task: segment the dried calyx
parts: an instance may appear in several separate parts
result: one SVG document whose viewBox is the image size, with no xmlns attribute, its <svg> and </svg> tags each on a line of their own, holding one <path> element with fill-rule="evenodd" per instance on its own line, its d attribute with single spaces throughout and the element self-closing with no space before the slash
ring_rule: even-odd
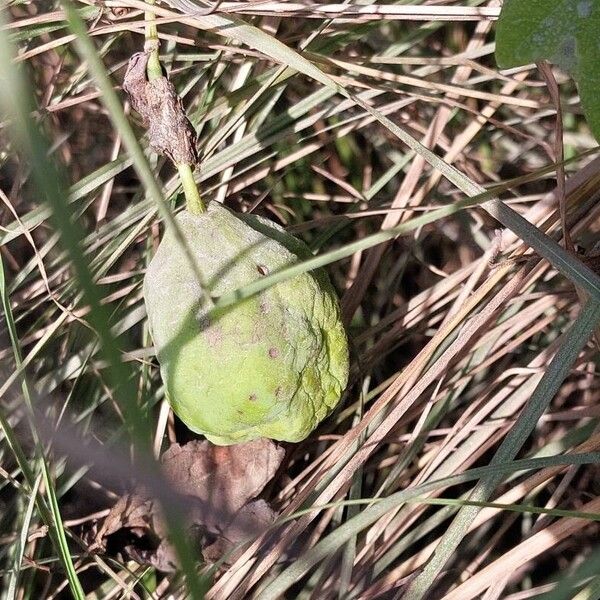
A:
<svg viewBox="0 0 600 600">
<path fill-rule="evenodd" d="M 171 82 L 164 76 L 147 79 L 147 68 L 150 52 L 141 52 L 133 55 L 130 59 L 123 83 L 123 88 L 128 95 L 132 106 L 141 116 L 144 125 L 148 130 L 148 136 L 149 142 L 154 151 L 161 155 L 167 155 L 176 165 L 183 164 L 194 166 L 199 162 L 196 147 L 196 137 L 194 129 L 186 115 L 180 98 Z"/>
</svg>

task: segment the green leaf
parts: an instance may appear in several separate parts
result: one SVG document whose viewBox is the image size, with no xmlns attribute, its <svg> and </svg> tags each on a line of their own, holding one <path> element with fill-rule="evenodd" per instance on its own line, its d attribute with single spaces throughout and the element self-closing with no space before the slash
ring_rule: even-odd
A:
<svg viewBox="0 0 600 600">
<path fill-rule="evenodd" d="M 600 27 L 600 4 L 594 0 L 505 0 L 497 27 L 496 42 L 496 58 L 500 68 L 510 68 L 544 60 L 551 62 L 572 75 L 578 85 L 584 114 L 595 137 L 600 140 L 600 95 L 598 91 L 600 84 L 600 46 L 598 42 L 598 31 Z"/>
</svg>

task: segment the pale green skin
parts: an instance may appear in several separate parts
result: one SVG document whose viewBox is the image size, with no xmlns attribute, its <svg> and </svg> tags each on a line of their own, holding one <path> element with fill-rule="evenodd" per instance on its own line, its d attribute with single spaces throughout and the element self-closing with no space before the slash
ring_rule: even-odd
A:
<svg viewBox="0 0 600 600">
<path fill-rule="evenodd" d="M 200 216 L 183 211 L 176 218 L 176 223 L 197 265 L 196 272 L 172 228 L 168 229 L 148 269 L 144 282 L 144 294 L 150 327 L 169 401 L 174 411 L 191 430 L 204 435 L 215 444 L 228 445 L 262 437 L 293 442 L 303 440 L 337 405 L 348 380 L 348 347 L 336 295 L 324 271 L 318 270 L 297 276 L 208 318 L 209 308 L 197 276 L 198 270 L 211 297 L 218 297 L 288 265 L 310 254 L 305 245 L 268 220 L 246 215 L 236 215 L 214 201 Z"/>
</svg>

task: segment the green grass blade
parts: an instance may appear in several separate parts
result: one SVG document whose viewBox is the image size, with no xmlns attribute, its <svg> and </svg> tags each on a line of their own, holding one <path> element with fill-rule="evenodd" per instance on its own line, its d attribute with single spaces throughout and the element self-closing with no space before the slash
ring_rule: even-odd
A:
<svg viewBox="0 0 600 600">
<path fill-rule="evenodd" d="M 36 492 L 33 496 L 36 500 L 41 515 L 49 530 L 51 538 L 55 546 L 66 573 L 73 596 L 78 600 L 83 600 L 85 596 L 73 563 L 62 521 L 55 496 L 54 483 L 49 475 L 48 465 L 33 422 L 33 411 L 30 391 L 23 372 L 20 376 L 23 396 L 30 419 L 30 425 L 35 443 L 36 453 L 41 463 L 46 491 L 50 501 L 49 510 Z M 0 297 L 15 359 L 16 370 L 20 371 L 23 362 L 17 333 L 9 299 L 6 290 L 3 261 L 0 254 Z M 29 465 L 8 423 L 3 414 L 0 423 L 11 446 L 32 494 L 37 485 Z M 0 33 L 0 51 L 2 46 L 2 38 Z"/>
<path fill-rule="evenodd" d="M 22 521 L 20 534 L 16 544 L 14 556 L 14 564 L 13 569 L 9 574 L 9 579 L 6 596 L 6 600 L 16 600 L 18 591 L 18 587 L 20 576 L 21 567 L 29 533 L 29 529 L 38 493 L 39 485 L 42 477 L 38 477 L 35 482 L 27 503 L 27 507 Z"/>
<path fill-rule="evenodd" d="M 22 148 L 30 158 L 33 176 L 39 191 L 52 209 L 52 218 L 55 228 L 60 232 L 62 245 L 68 252 L 82 292 L 82 298 L 90 305 L 89 322 L 99 338 L 102 355 L 110 367 L 107 371 L 107 377 L 124 412 L 128 426 L 138 450 L 138 459 L 147 464 L 151 458 L 150 443 L 151 436 L 146 417 L 136 403 L 136 392 L 133 375 L 128 365 L 121 360 L 121 349 L 112 335 L 108 310 L 101 302 L 101 298 L 81 248 L 82 233 L 79 224 L 72 219 L 72 214 L 64 193 L 63 178 L 56 168 L 47 158 L 47 144 L 30 117 L 34 107 L 30 92 L 23 78 L 10 62 L 14 52 L 4 34 L 0 33 L 0 78 L 14 91 L 10 96 L 3 96 L 6 111 L 13 120 L 13 128 Z M 164 506 L 175 547 L 188 580 L 189 590 L 193 598 L 203 598 L 207 582 L 199 578 L 195 570 L 194 554 L 189 546 L 179 517 L 171 506 Z M 80 36 L 79 45 L 89 53 L 92 65 L 102 70 L 80 18 L 71 6 L 65 3 L 65 9 L 71 28 Z M 140 175 L 158 202 L 162 195 L 149 169 L 142 169 Z M 145 159 L 131 130 L 130 144 L 138 148 L 138 154 L 133 154 L 134 165 L 139 158 L 145 164 Z M 104 74 L 112 99 L 116 102 L 116 96 Z M 115 110 L 122 115 L 120 104 Z M 126 128 L 130 129 L 125 121 Z"/>
<path fill-rule="evenodd" d="M 493 475 L 501 478 L 507 475 L 530 470 L 536 470 L 559 465 L 591 464 L 600 461 L 600 453 L 592 453 L 570 454 L 539 458 L 517 460 L 509 463 L 471 469 L 460 474 L 425 483 L 393 494 L 374 503 L 321 540 L 282 572 L 261 592 L 261 600 L 277 600 L 297 581 L 313 567 L 329 557 L 366 527 L 376 522 L 388 512 L 416 498 L 443 488 L 478 480 L 484 477 Z M 322 507 L 316 506 L 293 514 L 286 520 L 292 520 L 304 514 L 330 506 L 326 505 Z"/>
<path fill-rule="evenodd" d="M 580 352 L 587 343 L 600 319 L 600 302 L 591 299 L 583 308 L 576 321 L 566 333 L 559 349 L 548 366 L 543 376 L 524 409 L 491 460 L 490 465 L 494 466 L 508 463 L 513 460 L 535 427 L 562 383 L 569 373 Z M 458 514 L 444 535 L 430 560 L 419 575 L 413 580 L 405 594 L 406 600 L 420 600 L 425 597 L 437 577 L 462 540 L 469 526 L 479 511 L 479 507 L 464 507 Z M 482 478 L 473 491 L 469 499 L 478 502 L 485 502 L 502 480 L 502 476 L 497 473 Z"/>
</svg>

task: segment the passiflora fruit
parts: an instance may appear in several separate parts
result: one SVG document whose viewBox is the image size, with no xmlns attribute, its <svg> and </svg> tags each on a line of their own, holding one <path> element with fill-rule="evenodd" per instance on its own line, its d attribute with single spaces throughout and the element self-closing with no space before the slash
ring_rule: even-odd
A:
<svg viewBox="0 0 600 600">
<path fill-rule="evenodd" d="M 147 271 L 144 282 L 144 295 L 150 327 L 168 399 L 175 412 L 190 429 L 206 436 L 212 443 L 227 445 L 263 437 L 294 442 L 304 439 L 336 406 L 346 385 L 348 376 L 348 345 L 335 292 L 325 272 L 321 269 L 295 276 L 233 305 L 217 309 L 211 300 L 310 256 L 307 246 L 271 221 L 251 215 L 236 214 L 213 201 L 203 213 L 195 214 L 185 211 L 175 216 L 176 227 L 169 227 Z"/>
</svg>

